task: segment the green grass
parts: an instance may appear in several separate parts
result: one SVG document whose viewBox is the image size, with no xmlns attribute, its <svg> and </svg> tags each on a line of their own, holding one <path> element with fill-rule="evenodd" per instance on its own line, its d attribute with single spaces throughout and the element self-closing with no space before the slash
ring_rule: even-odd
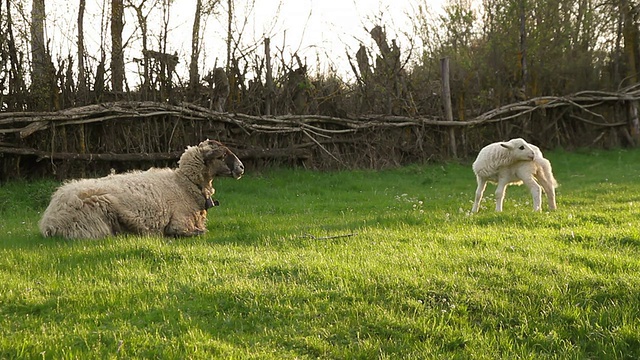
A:
<svg viewBox="0 0 640 360">
<path fill-rule="evenodd" d="M 493 212 L 493 185 L 488 188 L 481 213 L 469 215 L 476 183 L 469 164 L 417 165 L 386 171 L 317 172 L 297 170 L 274 170 L 250 174 L 239 181 L 225 179 L 215 183 L 221 205 L 209 212 L 208 234 L 197 238 L 173 239 L 128 236 L 97 241 L 45 239 L 38 234 L 37 223 L 57 182 L 6 183 L 0 187 L 0 358 L 77 359 L 91 358 L 240 359 L 629 359 L 640 358 L 640 149 L 577 153 L 549 152 L 559 183 L 557 212 L 532 213 L 530 196 L 524 187 L 509 187 L 503 213 Z"/>
</svg>

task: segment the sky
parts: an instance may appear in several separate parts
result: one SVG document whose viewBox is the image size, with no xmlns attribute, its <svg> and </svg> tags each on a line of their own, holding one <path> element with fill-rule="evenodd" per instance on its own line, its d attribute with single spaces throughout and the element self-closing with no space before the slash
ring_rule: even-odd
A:
<svg viewBox="0 0 640 360">
<path fill-rule="evenodd" d="M 389 39 L 397 38 L 402 49 L 403 43 L 400 32 L 408 27 L 409 16 L 415 12 L 418 4 L 426 5 L 432 11 L 438 12 L 445 0 L 234 0 L 238 19 L 248 18 L 247 25 L 237 20 L 236 27 L 245 26 L 243 32 L 243 47 L 248 48 L 255 46 L 266 36 L 271 37 L 271 54 L 277 59 L 280 53 L 286 61 L 291 61 L 292 54 L 297 53 L 308 63 L 311 71 L 325 72 L 331 68 L 342 76 L 348 76 L 351 71 L 346 55 L 348 51 L 353 57 L 361 43 L 372 47 L 374 43 L 367 32 L 376 24 L 386 24 Z M 195 0 L 175 0 L 171 8 L 168 53 L 177 52 L 180 60 L 177 71 L 182 76 L 186 76 L 191 50 L 191 33 L 195 8 Z M 52 39 L 53 51 L 65 54 L 66 48 L 74 49 L 76 40 L 77 1 L 55 0 L 47 2 L 48 35 Z M 202 74 L 215 66 L 223 66 L 226 59 L 226 12 L 216 16 L 209 16 L 203 26 L 203 45 L 200 68 Z M 110 38 L 100 30 L 109 27 L 101 17 L 102 9 L 109 0 L 87 0 L 87 14 L 85 18 L 85 43 L 97 63 L 101 38 Z M 126 16 L 125 43 L 134 34 L 136 21 L 131 12 Z M 138 68 L 133 58 L 139 55 L 139 51 L 130 51 L 124 55 L 128 72 L 134 72 Z M 150 32 L 157 34 L 162 21 L 162 14 L 149 17 Z M 158 50 L 158 41 L 153 39 L 151 43 L 154 50 Z M 246 5 L 255 4 L 253 11 L 247 11 Z M 264 49 L 260 46 L 258 53 L 263 54 Z"/>
<path fill-rule="evenodd" d="M 302 53 L 310 63 L 317 63 L 315 57 L 326 58 L 323 71 L 330 67 L 336 68 L 340 72 L 351 72 L 346 55 L 347 50 L 353 57 L 360 44 L 374 44 L 368 32 L 375 24 L 387 24 L 389 39 L 397 37 L 396 31 L 407 29 L 409 16 L 421 2 L 434 9 L 440 9 L 444 0 L 282 0 L 280 10 L 276 5 L 279 0 L 256 0 L 257 8 L 252 14 L 251 20 L 254 26 L 253 38 L 262 38 L 264 34 L 270 35 L 272 47 L 289 50 L 284 54 Z"/>
<path fill-rule="evenodd" d="M 408 28 L 408 14 L 415 10 L 412 6 L 419 1 L 387 0 L 326 0 L 322 1 L 300 0 L 286 0 L 282 6 L 283 20 L 280 25 L 278 34 L 286 33 L 292 48 L 299 43 L 302 50 L 311 47 L 321 53 L 327 54 L 328 58 L 337 61 L 333 66 L 345 67 L 347 48 L 353 57 L 360 43 L 369 44 L 373 42 L 367 32 L 376 24 L 387 24 L 387 30 L 391 39 L 397 36 L 397 32 Z M 442 0 L 427 0 L 430 6 L 438 5 Z M 303 33 L 298 29 L 304 29 Z"/>
</svg>

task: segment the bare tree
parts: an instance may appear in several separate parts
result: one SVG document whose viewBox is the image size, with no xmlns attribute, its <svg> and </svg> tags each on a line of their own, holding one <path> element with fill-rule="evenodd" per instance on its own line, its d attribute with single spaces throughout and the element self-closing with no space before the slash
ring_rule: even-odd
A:
<svg viewBox="0 0 640 360">
<path fill-rule="evenodd" d="M 227 49 L 226 70 L 228 74 L 230 70 L 231 57 L 232 49 L 231 51 L 232 33 L 232 29 L 233 19 L 234 15 L 233 0 L 228 0 L 228 23 L 227 44 Z"/>
<path fill-rule="evenodd" d="M 123 92 L 124 70 L 124 61 L 122 37 L 123 29 L 124 25 L 123 20 L 123 0 L 111 0 L 111 39 L 112 43 L 111 64 L 112 87 L 114 92 Z"/>
<path fill-rule="evenodd" d="M 86 5 L 86 0 L 79 0 L 78 19 L 77 24 L 78 28 L 77 41 L 78 81 L 78 97 L 80 104 L 84 104 L 86 97 L 87 90 L 85 65 L 84 58 L 85 54 L 84 33 L 84 17 Z"/>
<path fill-rule="evenodd" d="M 627 0 L 620 0 L 620 9 L 623 40 L 624 42 L 624 51 L 627 63 L 626 78 L 630 84 L 634 84 L 638 82 L 638 70 L 640 67 L 640 62 L 638 58 L 638 50 L 640 47 L 638 24 L 635 22 L 638 15 L 637 5 L 633 1 Z"/>
<path fill-rule="evenodd" d="M 52 110 L 59 108 L 58 93 L 56 86 L 55 69 L 52 63 L 45 44 L 44 28 L 45 20 L 45 4 L 44 0 L 33 0 L 31 12 L 31 39 L 32 73 L 31 93 L 33 102 L 33 106 L 39 109 Z"/>
<path fill-rule="evenodd" d="M 634 84 L 638 82 L 638 70 L 640 67 L 640 60 L 638 54 L 640 47 L 640 36 L 637 22 L 638 12 L 636 4 L 629 0 L 620 0 L 620 11 L 622 18 L 622 31 L 624 39 L 624 50 L 627 63 L 626 79 L 630 84 Z M 638 113 L 638 101 L 629 101 L 627 111 L 630 126 L 631 134 L 635 143 L 640 137 L 640 121 Z"/>
<path fill-rule="evenodd" d="M 202 10 L 202 0 L 197 0 L 192 31 L 191 47 L 192 49 L 189 70 L 189 87 L 191 92 L 192 100 L 197 99 L 199 80 L 198 63 L 200 52 L 200 25 Z"/>
<path fill-rule="evenodd" d="M 2 55 L 1 59 L 3 64 L 7 67 L 8 77 L 8 90 L 7 94 L 10 98 L 4 98 L 2 103 L 6 103 L 8 110 L 20 109 L 25 101 L 20 98 L 26 91 L 26 87 L 21 59 L 22 55 L 17 49 L 13 31 L 13 21 L 11 13 L 11 5 L 10 0 L 6 0 L 6 34 L 5 32 L 6 50 L 2 49 Z"/>
<path fill-rule="evenodd" d="M 520 0 L 519 6 L 520 14 L 519 12 L 520 22 L 520 51 L 519 55 L 520 59 L 521 85 L 519 93 L 521 95 L 520 99 L 526 99 L 527 93 L 528 76 L 527 61 L 527 55 L 526 32 L 526 0 Z"/>
<path fill-rule="evenodd" d="M 143 9 L 147 0 L 142 0 L 139 5 L 136 6 L 131 0 L 127 0 L 127 7 L 132 7 L 135 11 L 138 22 L 140 28 L 142 45 L 142 51 L 144 55 L 148 50 L 148 31 L 147 20 L 148 14 L 146 15 L 144 14 Z M 141 84 L 141 88 L 143 93 L 149 90 L 150 82 L 150 75 L 149 62 L 146 60 L 142 62 L 143 66 L 143 84 Z"/>
<path fill-rule="evenodd" d="M 45 69 L 44 62 L 45 64 L 46 53 L 44 37 L 45 8 L 45 4 L 44 0 L 33 0 L 31 12 L 31 26 L 30 30 L 31 40 L 31 49 L 32 71 L 33 79 L 41 79 L 44 75 Z"/>
</svg>

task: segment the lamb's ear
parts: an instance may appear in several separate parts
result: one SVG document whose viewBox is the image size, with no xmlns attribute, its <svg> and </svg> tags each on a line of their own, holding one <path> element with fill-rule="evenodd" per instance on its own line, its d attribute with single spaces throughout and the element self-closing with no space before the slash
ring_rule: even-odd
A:
<svg viewBox="0 0 640 360">
<path fill-rule="evenodd" d="M 513 148 L 514 147 L 510 144 L 506 142 L 501 142 L 500 145 L 501 146 L 507 149 L 509 149 L 509 150 Z"/>
<path fill-rule="evenodd" d="M 204 141 L 200 145 L 202 154 L 205 161 L 212 160 L 210 159 L 220 158 L 224 156 L 226 152 L 225 148 L 216 142 L 211 140 Z"/>
</svg>

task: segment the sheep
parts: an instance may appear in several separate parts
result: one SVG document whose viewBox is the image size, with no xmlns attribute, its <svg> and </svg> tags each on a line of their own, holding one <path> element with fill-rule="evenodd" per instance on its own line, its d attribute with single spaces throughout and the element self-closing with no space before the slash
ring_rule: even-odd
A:
<svg viewBox="0 0 640 360">
<path fill-rule="evenodd" d="M 555 190 L 558 185 L 552 171 L 551 163 L 545 158 L 538 147 L 525 141 L 521 138 L 516 138 L 505 142 L 498 142 L 487 145 L 480 151 L 472 166 L 477 180 L 477 187 L 472 212 L 478 212 L 479 208 L 487 182 L 497 183 L 496 193 L 496 211 L 501 212 L 507 186 L 512 184 L 519 185 L 523 183 L 531 190 L 534 211 L 541 211 L 541 185 L 547 195 L 549 209 L 554 211 L 557 207 Z"/>
<path fill-rule="evenodd" d="M 215 192 L 212 182 L 216 176 L 229 176 L 240 179 L 244 173 L 244 166 L 237 156 L 218 141 L 206 140 L 195 146 L 188 146 L 179 159 L 177 168 L 154 168 L 144 171 L 133 171 L 121 174 L 112 174 L 101 178 L 72 180 L 65 183 L 56 190 L 38 225 L 43 237 L 61 237 L 69 239 L 98 239 L 123 233 L 179 237 L 195 236 L 206 232 L 207 209 L 218 203 L 210 198 Z"/>
</svg>

